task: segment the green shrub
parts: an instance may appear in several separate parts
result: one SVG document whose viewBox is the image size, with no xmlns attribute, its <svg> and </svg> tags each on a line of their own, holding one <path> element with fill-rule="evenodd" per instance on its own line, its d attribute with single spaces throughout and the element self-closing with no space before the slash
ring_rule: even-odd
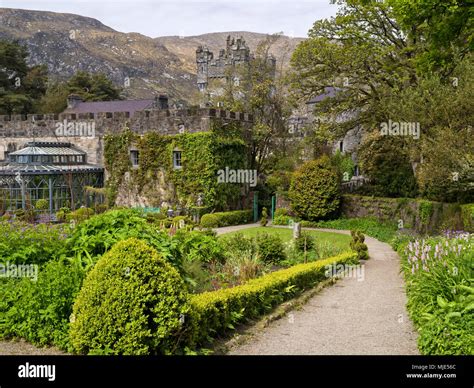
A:
<svg viewBox="0 0 474 388">
<path fill-rule="evenodd" d="M 167 219 L 167 216 L 161 212 L 148 212 L 150 213 L 146 213 L 145 219 L 146 217 L 147 222 L 160 225 L 159 224 L 164 220 Z"/>
<path fill-rule="evenodd" d="M 56 218 L 58 222 L 66 222 L 67 216 L 70 212 L 70 209 L 66 207 L 62 207 L 64 208 L 60 208 L 60 209 L 56 214 Z"/>
<path fill-rule="evenodd" d="M 33 209 L 28 209 L 26 210 L 22 209 L 18 209 L 14 211 L 14 215 L 16 220 L 21 221 L 30 222 L 30 223 L 35 221 L 35 213 Z"/>
<path fill-rule="evenodd" d="M 210 338 L 224 333 L 246 319 L 256 317 L 267 312 L 277 305 L 293 297 L 306 289 L 312 288 L 319 282 L 326 278 L 326 267 L 337 263 L 346 264 L 351 264 L 355 262 L 355 253 L 346 253 L 338 256 L 315 262 L 297 265 L 290 268 L 277 271 L 249 281 L 243 285 L 200 294 L 191 297 L 191 302 L 193 313 L 193 342 L 200 344 L 207 342 Z"/>
<path fill-rule="evenodd" d="M 465 231 L 473 233 L 474 231 L 474 204 L 464 204 L 466 205 L 461 205 L 461 215 L 463 223 L 463 226 Z"/>
<path fill-rule="evenodd" d="M 106 204 L 96 204 L 94 207 L 95 214 L 99 214 L 103 213 L 108 210 L 108 205 Z"/>
<path fill-rule="evenodd" d="M 260 225 L 264 227 L 268 224 L 268 213 L 266 208 L 265 207 L 262 209 L 262 213 L 260 221 Z"/>
<path fill-rule="evenodd" d="M 65 240 L 70 233 L 70 229 L 68 225 L 54 225 L 44 224 L 34 225 L 22 222 L 15 221 L 9 222 L 3 220 L 0 224 L 0 263 L 9 262 L 12 264 L 41 264 L 58 257 L 65 252 Z"/>
<path fill-rule="evenodd" d="M 176 241 L 184 261 L 196 261 L 204 263 L 209 263 L 223 260 L 223 251 L 222 247 L 219 243 L 216 236 L 200 231 L 191 231 L 179 230 L 173 238 Z"/>
<path fill-rule="evenodd" d="M 90 208 L 82 207 L 66 215 L 66 219 L 68 222 L 71 221 L 78 223 L 82 222 L 88 219 L 94 215 L 94 210 Z"/>
<path fill-rule="evenodd" d="M 263 262 L 268 263 L 277 264 L 285 259 L 284 248 L 282 241 L 277 235 L 266 233 L 258 233 L 255 239 L 256 245 L 256 252 L 259 257 Z"/>
<path fill-rule="evenodd" d="M 419 204 L 419 215 L 422 225 L 426 225 L 429 223 L 430 219 L 433 214 L 434 208 L 433 203 L 430 201 L 420 201 Z"/>
<path fill-rule="evenodd" d="M 386 136 L 380 135 L 380 131 L 375 131 L 371 134 L 366 136 L 358 154 L 360 164 L 365 176 L 371 179 L 370 184 L 362 185 L 362 190 L 367 194 L 383 197 L 416 197 L 418 190 L 417 185 L 410 158 L 410 150 L 407 143 L 403 138 L 395 136 Z"/>
<path fill-rule="evenodd" d="M 117 242 L 133 237 L 146 241 L 147 244 L 158 250 L 163 257 L 181 271 L 181 258 L 177 241 L 174 241 L 167 233 L 148 223 L 138 210 L 132 209 L 116 209 L 94 216 L 87 220 L 79 224 L 75 227 L 71 236 L 67 241 L 67 249 L 77 256 L 79 256 L 89 265 L 95 263 L 99 256 L 104 254 Z"/>
<path fill-rule="evenodd" d="M 194 223 L 192 219 L 188 216 L 174 216 L 171 221 L 171 225 L 177 228 L 178 228 L 183 225 L 191 228 L 194 226 Z"/>
<path fill-rule="evenodd" d="M 289 192 L 289 196 L 292 208 L 298 217 L 312 221 L 323 219 L 333 216 L 338 212 L 340 204 L 339 179 L 337 173 L 333 168 L 328 157 L 322 157 L 319 159 L 307 162 L 300 167 L 293 175 Z"/>
<path fill-rule="evenodd" d="M 274 217 L 287 216 L 289 216 L 289 212 L 288 209 L 284 208 L 277 208 L 274 213 Z"/>
<path fill-rule="evenodd" d="M 292 217 L 283 215 L 279 215 L 281 216 L 275 216 L 272 223 L 274 225 L 289 225 L 290 223 L 293 219 Z"/>
<path fill-rule="evenodd" d="M 369 258 L 367 245 L 364 243 L 365 239 L 364 235 L 361 231 L 357 230 L 351 230 L 351 232 L 352 240 L 350 244 L 351 249 L 357 253 L 357 256 L 358 260 L 368 260 Z"/>
<path fill-rule="evenodd" d="M 296 250 L 299 252 L 303 252 L 305 251 L 307 252 L 313 249 L 315 245 L 315 241 L 314 236 L 309 233 L 305 232 L 302 232 L 298 238 L 296 238 L 294 242 Z"/>
<path fill-rule="evenodd" d="M 189 308 L 184 284 L 178 272 L 163 259 L 155 250 L 139 240 L 133 238 L 118 243 L 100 259 L 88 275 L 74 305 L 71 326 L 71 342 L 78 353 L 86 354 L 92 351 L 108 351 L 113 354 L 143 355 L 173 353 L 177 346 L 180 334 L 183 330 L 183 321 L 189 318 Z"/>
<path fill-rule="evenodd" d="M 245 236 L 241 233 L 236 233 L 229 236 L 224 236 L 218 240 L 224 251 L 237 254 L 245 252 L 249 252 L 252 255 L 256 254 L 257 249 L 256 244 L 254 238 Z"/>
<path fill-rule="evenodd" d="M 39 270 L 37 280 L 27 278 L 17 279 L 0 279 L 2 290 L 2 297 L 0 301 L 0 332 L 2 337 L 21 337 L 38 346 L 53 345 L 65 350 L 71 350 L 69 339 L 69 319 L 72 312 L 72 305 L 82 283 L 84 272 L 81 266 L 65 260 L 52 260 Z"/>
<path fill-rule="evenodd" d="M 215 213 L 211 213 L 203 215 L 201 219 L 201 226 L 204 228 L 213 228 L 229 226 L 249 223 L 253 221 L 253 210 L 238 210 L 240 211 L 235 211 Z"/>
<path fill-rule="evenodd" d="M 35 209 L 42 211 L 50 209 L 49 208 L 49 202 L 45 199 L 40 199 L 38 200 L 37 200 L 35 205 Z"/>
</svg>

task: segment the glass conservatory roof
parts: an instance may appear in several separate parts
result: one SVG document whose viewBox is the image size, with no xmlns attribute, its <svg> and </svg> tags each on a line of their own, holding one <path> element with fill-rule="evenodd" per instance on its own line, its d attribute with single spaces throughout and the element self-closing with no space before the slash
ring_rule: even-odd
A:
<svg viewBox="0 0 474 388">
<path fill-rule="evenodd" d="M 29 145 L 26 147 L 17 151 L 12 152 L 8 155 L 57 155 L 61 156 L 62 155 L 84 155 L 86 153 L 71 147 L 57 146 L 39 146 L 36 144 L 34 145 Z"/>
<path fill-rule="evenodd" d="M 24 174 L 26 175 L 47 174 L 74 173 L 102 172 L 105 170 L 100 166 L 86 163 L 87 153 L 76 148 L 71 143 L 35 142 L 30 142 L 23 148 L 8 154 L 8 159 L 5 163 L 0 163 L 0 176 Z"/>
</svg>

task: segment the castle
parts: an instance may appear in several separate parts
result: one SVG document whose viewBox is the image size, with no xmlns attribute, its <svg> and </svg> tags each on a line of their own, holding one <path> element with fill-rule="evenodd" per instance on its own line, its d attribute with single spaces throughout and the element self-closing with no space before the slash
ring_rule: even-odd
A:
<svg viewBox="0 0 474 388">
<path fill-rule="evenodd" d="M 203 46 L 199 46 L 196 51 L 197 79 L 197 85 L 199 90 L 203 93 L 208 92 L 209 80 L 217 80 L 238 82 L 238 79 L 229 79 L 230 75 L 237 66 L 243 65 L 247 65 L 255 58 L 242 36 L 236 39 L 229 35 L 226 40 L 226 48 L 219 51 L 219 56 L 215 59 L 213 52 L 207 47 Z M 273 55 L 269 55 L 268 60 L 270 65 L 275 68 L 276 64 L 276 60 Z"/>
</svg>

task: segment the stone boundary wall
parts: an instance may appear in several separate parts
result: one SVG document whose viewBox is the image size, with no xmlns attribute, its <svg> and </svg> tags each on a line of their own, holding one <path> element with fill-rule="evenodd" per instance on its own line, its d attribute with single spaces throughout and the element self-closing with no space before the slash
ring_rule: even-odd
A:
<svg viewBox="0 0 474 388">
<path fill-rule="evenodd" d="M 461 212 L 461 205 L 454 203 L 444 203 L 419 199 L 403 198 L 393 198 L 373 197 L 347 194 L 342 196 L 342 203 L 341 212 L 343 217 L 349 218 L 372 217 L 380 220 L 394 223 L 405 229 L 413 229 L 418 232 L 423 233 L 427 233 L 440 232 L 445 229 L 456 230 L 463 230 L 464 227 Z"/>
<path fill-rule="evenodd" d="M 399 225 L 400 228 L 407 229 L 412 229 L 420 233 L 436 233 L 447 229 L 452 230 L 462 230 L 470 232 L 474 232 L 474 204 L 461 205 L 456 203 L 445 203 L 425 200 L 421 199 L 403 198 L 394 198 L 374 197 L 348 194 L 342 195 L 341 217 L 348 218 L 359 218 L 370 217 L 375 218 L 383 222 L 390 222 Z M 281 208 L 291 209 L 291 204 L 289 200 L 283 197 L 278 196 L 276 209 Z"/>
</svg>

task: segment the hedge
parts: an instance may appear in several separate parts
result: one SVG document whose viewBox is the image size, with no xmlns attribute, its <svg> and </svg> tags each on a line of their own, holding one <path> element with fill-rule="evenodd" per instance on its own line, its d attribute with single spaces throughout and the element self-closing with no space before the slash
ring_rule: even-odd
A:
<svg viewBox="0 0 474 388">
<path fill-rule="evenodd" d="M 273 272 L 236 287 L 207 292 L 192 296 L 190 301 L 193 312 L 193 319 L 194 343 L 201 344 L 220 334 L 224 333 L 227 329 L 233 329 L 233 325 L 248 318 L 254 318 L 268 311 L 277 305 L 293 297 L 304 290 L 311 288 L 327 277 L 325 273 L 328 265 L 357 263 L 356 254 L 352 252 L 347 252 L 330 258 L 309 263 L 301 264 L 285 269 Z"/>
<path fill-rule="evenodd" d="M 466 205 L 461 205 L 461 215 L 463 223 L 464 230 L 468 232 L 474 233 L 474 204 L 464 204 Z"/>
<path fill-rule="evenodd" d="M 201 219 L 201 226 L 205 228 L 212 228 L 229 226 L 250 223 L 253 221 L 253 210 L 238 210 L 240 211 L 219 212 L 215 213 L 211 213 L 203 215 Z"/>
</svg>

